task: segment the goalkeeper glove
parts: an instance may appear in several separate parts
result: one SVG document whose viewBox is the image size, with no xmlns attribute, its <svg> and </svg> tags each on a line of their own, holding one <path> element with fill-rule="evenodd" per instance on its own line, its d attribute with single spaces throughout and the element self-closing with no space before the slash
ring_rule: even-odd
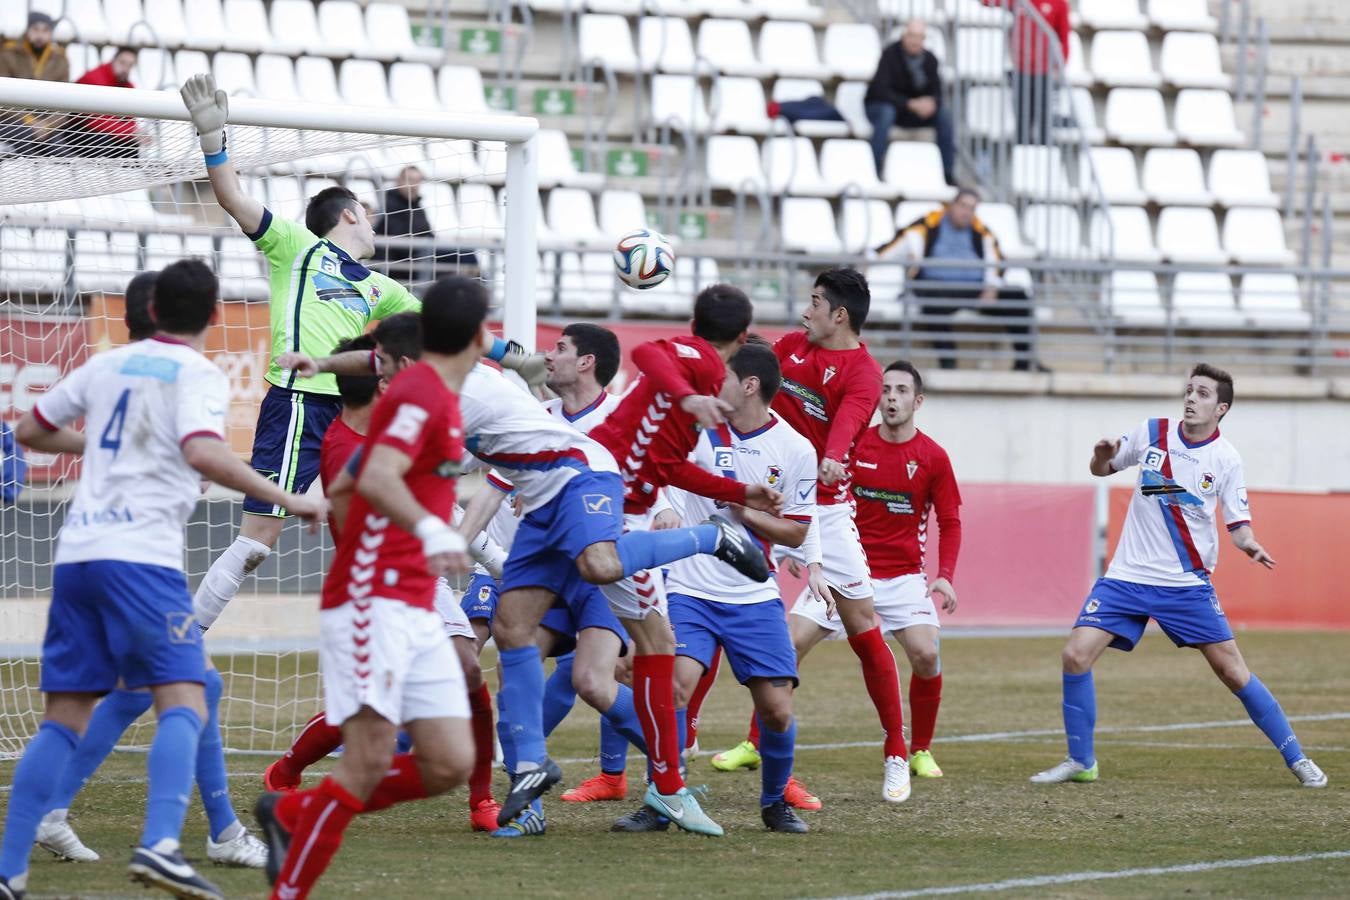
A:
<svg viewBox="0 0 1350 900">
<path fill-rule="evenodd" d="M 547 378 L 547 371 L 544 353 L 530 353 L 519 343 L 513 340 L 506 342 L 506 348 L 499 361 L 503 368 L 516 371 L 531 389 L 543 386 Z"/>
<path fill-rule="evenodd" d="M 199 138 L 202 151 L 209 157 L 225 152 L 225 126 L 228 116 L 228 97 L 225 91 L 217 89 L 213 77 L 208 74 L 199 74 L 191 77 L 183 84 L 180 93 Z"/>
</svg>

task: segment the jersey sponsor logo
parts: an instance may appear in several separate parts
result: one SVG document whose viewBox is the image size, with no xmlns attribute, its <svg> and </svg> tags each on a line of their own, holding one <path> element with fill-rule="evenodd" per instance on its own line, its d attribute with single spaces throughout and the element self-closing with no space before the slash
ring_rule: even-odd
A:
<svg viewBox="0 0 1350 900">
<path fill-rule="evenodd" d="M 733 448 L 729 447 L 719 447 L 714 449 L 714 458 L 713 462 L 714 468 L 726 470 L 730 470 L 734 469 L 735 456 Z"/>
<path fill-rule="evenodd" d="M 776 488 L 781 482 L 783 473 L 781 467 L 774 465 L 768 467 L 766 475 L 766 481 L 769 486 Z"/>
<path fill-rule="evenodd" d="M 192 644 L 200 642 L 200 631 L 193 613 L 177 611 L 166 614 L 166 618 L 169 642 L 175 644 Z"/>
<path fill-rule="evenodd" d="M 350 283 L 342 278 L 335 260 L 326 256 L 321 259 L 320 269 L 311 276 L 316 298 L 322 302 L 339 304 L 345 308 L 363 316 L 369 316 L 371 309 L 364 296 Z"/>
<path fill-rule="evenodd" d="M 1245 511 L 1249 508 L 1248 497 L 1246 488 L 1242 487 L 1237 490 L 1237 497 L 1240 508 Z"/>
<path fill-rule="evenodd" d="M 611 515 L 613 511 L 612 499 L 609 495 L 603 494 L 585 494 L 582 499 L 587 514 L 594 515 Z"/>
<path fill-rule="evenodd" d="M 825 409 L 825 402 L 824 398 L 797 382 L 790 379 L 783 379 L 781 387 L 790 394 L 800 401 L 806 414 L 825 422 L 830 421 Z"/>
<path fill-rule="evenodd" d="M 129 524 L 133 522 L 133 517 L 129 507 L 108 507 L 100 510 L 73 513 L 68 515 L 64 522 L 64 526 L 97 526 L 119 524 Z"/>
<path fill-rule="evenodd" d="M 1157 447 L 1150 447 L 1145 450 L 1140 464 L 1142 468 L 1150 470 L 1160 470 L 1166 458 L 1166 453 Z"/>
<path fill-rule="evenodd" d="M 1142 472 L 1139 487 L 1142 494 L 1147 497 L 1156 497 L 1162 505 L 1184 507 L 1204 507 L 1204 501 L 1192 494 L 1179 484 L 1155 471 L 1147 470 Z"/>
<path fill-rule="evenodd" d="M 411 403 L 402 403 L 397 410 L 393 421 L 386 433 L 406 443 L 412 443 L 416 442 L 429 415 L 426 409 Z"/>
<path fill-rule="evenodd" d="M 911 515 L 915 513 L 911 493 L 872 488 L 855 485 L 853 489 L 854 495 L 860 499 L 886 503 L 887 512 L 898 515 Z"/>
<path fill-rule="evenodd" d="M 797 482 L 795 494 L 798 503 L 806 503 L 811 502 L 816 491 L 817 483 L 814 479 L 802 479 Z"/>
<path fill-rule="evenodd" d="M 1095 598 L 1090 598 L 1087 602 L 1084 608 L 1084 611 L 1089 614 L 1095 613 L 1099 609 L 1100 605 L 1099 601 Z"/>
<path fill-rule="evenodd" d="M 1221 616 L 1226 616 L 1220 604 L 1217 594 L 1211 594 L 1210 601 L 1211 606 L 1216 615 Z"/>
<path fill-rule="evenodd" d="M 130 357 L 122 364 L 119 374 L 141 377 L 150 377 L 165 383 L 176 383 L 181 364 L 177 361 L 160 357 L 155 357 L 137 354 Z"/>
<path fill-rule="evenodd" d="M 1198 488 L 1202 494 L 1210 494 L 1214 492 L 1215 488 L 1215 476 L 1211 473 L 1206 472 L 1202 474 L 1201 478 L 1198 484 Z"/>
<path fill-rule="evenodd" d="M 908 477 L 912 479 L 917 471 L 919 464 L 917 460 L 909 460 L 906 464 L 906 469 Z"/>
<path fill-rule="evenodd" d="M 798 364 L 805 364 L 806 361 L 795 354 L 790 354 L 790 358 L 793 363 Z"/>
<path fill-rule="evenodd" d="M 855 463 L 860 468 L 874 470 L 878 469 L 878 464 L 860 460 Z"/>
<path fill-rule="evenodd" d="M 677 355 L 685 358 L 698 359 L 702 358 L 700 351 L 695 347 L 680 343 L 673 344 Z"/>
<path fill-rule="evenodd" d="M 443 460 L 436 469 L 435 473 L 438 477 L 445 478 L 453 478 L 459 475 L 461 468 L 459 462 L 455 460 Z"/>
</svg>

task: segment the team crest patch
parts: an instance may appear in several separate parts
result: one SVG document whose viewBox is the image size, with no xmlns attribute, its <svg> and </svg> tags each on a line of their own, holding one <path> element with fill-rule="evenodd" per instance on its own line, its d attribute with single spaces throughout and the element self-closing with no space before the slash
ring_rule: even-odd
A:
<svg viewBox="0 0 1350 900">
<path fill-rule="evenodd" d="M 613 510 L 611 496 L 604 494 L 584 494 L 583 501 L 587 514 L 600 515 L 607 515 L 611 514 Z"/>
<path fill-rule="evenodd" d="M 774 465 L 768 467 L 767 474 L 767 484 L 771 487 L 777 488 L 782 479 L 782 469 L 778 466 Z"/>
<path fill-rule="evenodd" d="M 909 460 L 906 464 L 906 469 L 908 477 L 912 479 L 916 473 L 919 465 L 917 460 Z"/>
<path fill-rule="evenodd" d="M 482 585 L 479 590 L 478 599 L 480 603 L 486 603 L 490 601 L 491 597 L 491 586 L 487 585 Z"/>
<path fill-rule="evenodd" d="M 1202 475 L 1198 485 L 1200 492 L 1206 494 L 1212 493 L 1215 488 L 1215 476 L 1211 473 L 1206 472 Z"/>
<path fill-rule="evenodd" d="M 823 371 L 822 384 L 828 383 L 837 372 L 836 367 L 830 365 Z"/>
<path fill-rule="evenodd" d="M 1098 610 L 1100 605 L 1098 600 L 1095 598 L 1090 598 L 1084 608 L 1085 613 L 1092 614 Z"/>
<path fill-rule="evenodd" d="M 169 642 L 175 644 L 192 644 L 200 641 L 200 633 L 194 614 L 186 612 L 171 612 L 166 615 Z"/>
<path fill-rule="evenodd" d="M 377 285 L 372 285 L 370 288 L 370 299 L 373 301 L 379 301 L 381 298 L 381 291 Z"/>
</svg>

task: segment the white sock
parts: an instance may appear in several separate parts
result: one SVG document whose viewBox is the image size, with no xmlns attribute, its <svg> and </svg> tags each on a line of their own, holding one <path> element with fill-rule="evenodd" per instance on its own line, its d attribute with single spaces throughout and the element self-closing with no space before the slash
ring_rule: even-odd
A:
<svg viewBox="0 0 1350 900">
<path fill-rule="evenodd" d="M 43 815 L 42 824 L 53 824 L 66 822 L 68 818 L 68 809 L 54 809 Z"/>
<path fill-rule="evenodd" d="M 219 834 L 215 840 L 216 844 L 223 844 L 235 839 L 245 831 L 244 826 L 237 820 Z"/>
<path fill-rule="evenodd" d="M 204 629 L 212 626 L 239 590 L 245 577 L 256 569 L 271 552 L 269 546 L 241 535 L 236 537 L 230 547 L 217 558 L 200 584 L 193 598 L 194 612 L 199 625 Z"/>
</svg>

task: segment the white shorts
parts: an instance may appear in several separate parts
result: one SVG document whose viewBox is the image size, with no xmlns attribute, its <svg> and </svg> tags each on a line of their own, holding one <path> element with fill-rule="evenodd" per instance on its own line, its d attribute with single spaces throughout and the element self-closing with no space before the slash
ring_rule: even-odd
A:
<svg viewBox="0 0 1350 900">
<path fill-rule="evenodd" d="M 935 606 L 927 591 L 926 577 L 920 574 L 912 574 L 873 582 L 875 610 L 883 631 L 887 633 L 903 630 L 914 625 L 929 625 L 940 627 Z M 826 618 L 826 605 L 814 597 L 809 590 L 805 590 L 792 609 L 791 614 L 801 616 L 838 636 L 843 634 L 844 628 L 838 613 L 831 619 Z"/>
<path fill-rule="evenodd" d="M 655 613 L 668 618 L 667 603 L 664 578 L 659 570 L 646 570 L 611 584 L 601 585 L 600 589 L 608 601 L 611 609 L 618 618 L 640 621 Z M 624 514 L 625 532 L 649 530 L 654 514 L 649 512 L 641 514 Z"/>
<path fill-rule="evenodd" d="M 434 602 L 437 614 L 441 617 L 445 634 L 448 638 L 465 637 L 471 640 L 476 640 L 477 636 L 460 604 L 459 597 L 444 578 L 439 578 L 437 582 L 436 594 Z"/>
<path fill-rule="evenodd" d="M 432 611 L 416 608 L 398 600 L 376 597 L 321 611 L 320 662 L 324 685 L 326 717 L 331 724 L 340 725 L 367 705 L 393 724 L 433 718 L 470 718 L 466 685 L 458 657 L 441 628 L 441 617 Z"/>
<path fill-rule="evenodd" d="M 851 504 L 818 505 L 816 511 L 821 539 L 822 568 L 825 581 L 842 597 L 852 599 L 865 599 L 873 594 L 867 561 L 854 520 L 854 511 Z"/>
</svg>

